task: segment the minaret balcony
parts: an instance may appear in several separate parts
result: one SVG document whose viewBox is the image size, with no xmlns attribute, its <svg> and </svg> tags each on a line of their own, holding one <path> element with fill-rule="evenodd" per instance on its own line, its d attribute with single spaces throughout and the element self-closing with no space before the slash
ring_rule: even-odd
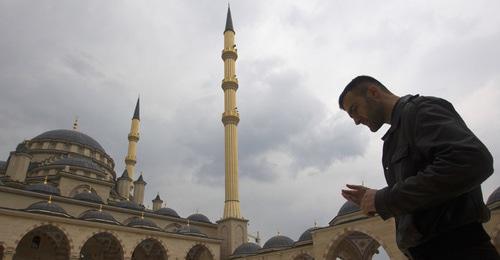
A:
<svg viewBox="0 0 500 260">
<path fill-rule="evenodd" d="M 240 120 L 239 115 L 239 113 L 235 111 L 227 111 L 222 114 L 222 121 L 224 125 L 224 126 L 228 124 L 233 124 L 237 125 L 238 124 Z"/>
<path fill-rule="evenodd" d="M 224 49 L 222 50 L 222 54 L 221 56 L 223 60 L 229 59 L 233 59 L 236 60 L 238 56 L 237 54 L 237 50 L 233 48 Z"/>
<path fill-rule="evenodd" d="M 231 78 L 224 78 L 222 81 L 222 89 L 224 90 L 228 89 L 232 89 L 237 90 L 238 88 L 238 79 L 235 77 Z"/>
<path fill-rule="evenodd" d="M 132 134 L 129 134 L 128 136 L 128 140 L 131 141 L 133 141 L 138 142 L 139 140 L 139 134 L 134 134 L 136 135 Z"/>
</svg>

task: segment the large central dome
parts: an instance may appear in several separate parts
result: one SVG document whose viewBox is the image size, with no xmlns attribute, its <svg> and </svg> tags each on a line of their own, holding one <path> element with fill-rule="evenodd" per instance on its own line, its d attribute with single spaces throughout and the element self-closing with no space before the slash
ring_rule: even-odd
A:
<svg viewBox="0 0 500 260">
<path fill-rule="evenodd" d="M 103 147 L 93 138 L 83 133 L 73 130 L 61 129 L 53 130 L 45 132 L 33 138 L 32 140 L 59 140 L 76 143 L 87 146 L 94 149 L 98 150 L 102 152 L 105 152 Z"/>
</svg>

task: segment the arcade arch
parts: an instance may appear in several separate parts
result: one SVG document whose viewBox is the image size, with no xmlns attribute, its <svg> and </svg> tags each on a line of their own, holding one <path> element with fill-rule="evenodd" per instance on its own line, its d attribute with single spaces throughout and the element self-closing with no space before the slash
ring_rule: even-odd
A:
<svg viewBox="0 0 500 260">
<path fill-rule="evenodd" d="M 80 252 L 80 260 L 123 260 L 123 249 L 119 241 L 116 237 L 109 233 L 105 232 L 101 232 L 94 235 L 87 240 L 83 246 Z"/>
<path fill-rule="evenodd" d="M 157 240 L 152 238 L 149 238 L 142 241 L 137 245 L 132 254 L 132 260 L 166 260 L 167 258 L 167 254 L 166 250 L 161 243 Z"/>
<path fill-rule="evenodd" d="M 341 236 L 333 243 L 331 245 L 326 256 L 327 260 L 347 259 L 366 260 L 372 259 L 373 256 L 380 253 L 379 248 L 381 248 L 385 252 L 378 241 L 370 236 L 362 232 L 356 231 L 350 231 Z"/>
<path fill-rule="evenodd" d="M 57 227 L 50 225 L 42 225 L 30 231 L 22 237 L 16 248 L 13 258 L 15 260 L 33 259 L 48 260 L 53 260 L 51 259 L 60 260 L 69 259 L 70 255 L 70 244 L 66 235 Z"/>
<path fill-rule="evenodd" d="M 197 245 L 196 245 L 190 249 L 186 256 L 186 260 L 213 260 L 214 258 L 212 254 L 206 246 L 199 244 Z"/>
</svg>

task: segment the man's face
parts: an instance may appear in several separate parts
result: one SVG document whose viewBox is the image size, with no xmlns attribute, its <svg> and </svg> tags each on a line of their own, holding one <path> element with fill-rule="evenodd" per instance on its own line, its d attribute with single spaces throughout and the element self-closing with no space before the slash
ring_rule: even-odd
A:
<svg viewBox="0 0 500 260">
<path fill-rule="evenodd" d="M 384 123 L 384 112 L 383 107 L 380 102 L 369 96 L 371 95 L 365 95 L 350 91 L 346 94 L 343 101 L 343 108 L 349 115 L 354 121 L 356 125 L 362 124 L 367 126 L 372 132 L 378 131 Z"/>
</svg>

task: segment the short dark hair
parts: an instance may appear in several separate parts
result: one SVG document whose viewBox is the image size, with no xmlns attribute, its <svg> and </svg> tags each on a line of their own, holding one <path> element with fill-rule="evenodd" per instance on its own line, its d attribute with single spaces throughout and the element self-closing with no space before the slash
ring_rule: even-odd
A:
<svg viewBox="0 0 500 260">
<path fill-rule="evenodd" d="M 340 109 L 343 109 L 343 101 L 346 94 L 352 91 L 359 91 L 360 94 L 365 94 L 366 92 L 367 87 L 370 83 L 375 85 L 385 92 L 391 93 L 390 92 L 381 82 L 380 82 L 376 79 L 370 76 L 362 75 L 355 78 L 345 87 L 343 91 L 339 97 L 339 105 Z"/>
</svg>

